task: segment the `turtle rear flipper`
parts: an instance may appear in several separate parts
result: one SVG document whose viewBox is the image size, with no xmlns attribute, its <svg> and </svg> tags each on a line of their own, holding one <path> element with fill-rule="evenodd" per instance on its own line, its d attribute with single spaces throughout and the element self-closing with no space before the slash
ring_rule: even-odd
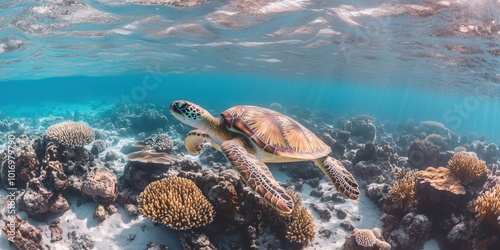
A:
<svg viewBox="0 0 500 250">
<path fill-rule="evenodd" d="M 291 197 L 285 193 L 285 192 L 272 175 L 272 174 L 266 165 L 258 159 L 252 154 L 248 153 L 244 146 L 244 139 L 238 138 L 237 138 L 223 142 L 221 146 L 221 150 L 227 159 L 243 178 L 248 185 L 271 205 L 281 212 L 286 214 L 290 214 L 294 208 L 294 204 Z"/>
<path fill-rule="evenodd" d="M 355 200 L 359 199 L 360 192 L 359 187 L 352 174 L 347 171 L 340 161 L 333 158 L 327 155 L 326 157 L 318 159 L 314 161 L 328 177 L 332 182 L 335 186 L 336 190 L 343 194 L 347 198 Z"/>
</svg>

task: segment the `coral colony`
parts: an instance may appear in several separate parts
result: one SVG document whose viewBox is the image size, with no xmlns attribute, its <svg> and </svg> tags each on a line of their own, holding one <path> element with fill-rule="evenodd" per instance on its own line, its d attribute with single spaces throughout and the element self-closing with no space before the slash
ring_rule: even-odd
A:
<svg viewBox="0 0 500 250">
<path fill-rule="evenodd" d="M 72 221 L 56 218 L 80 206 L 90 206 L 94 210 L 89 219 L 102 226 L 116 213 L 126 213 L 144 225 L 149 224 L 166 234 L 171 230 L 183 249 L 327 249 L 338 243 L 335 248 L 352 249 L 421 249 L 425 242 L 434 237 L 444 249 L 500 249 L 500 173 L 498 169 L 498 146 L 472 135 L 458 135 L 438 122 L 426 121 L 419 123 L 411 121 L 400 125 L 377 122 L 375 118 L 367 116 L 336 119 L 326 113 L 317 113 L 297 106 L 287 107 L 274 103 L 271 108 L 283 112 L 308 128 L 333 151 L 330 155 L 340 160 L 359 182 L 362 198 L 369 196 L 369 200 L 352 202 L 346 199 L 311 161 L 269 165 L 273 172 L 287 175 L 276 180 L 294 205 L 292 211 L 281 211 L 248 186 L 249 176 L 242 176 L 229 165 L 224 155 L 206 143 L 198 156 L 190 156 L 182 139 L 190 130 L 174 119 L 168 120 L 155 105 L 120 104 L 103 113 L 81 118 L 87 123 L 68 121 L 51 121 L 41 124 L 47 129 L 40 136 L 28 129 L 40 126 L 29 120 L 4 120 L 2 128 L 9 128 L 13 122 L 24 123 L 27 129 L 20 134 L 7 130 L 8 141 L 1 155 L 2 161 L 0 174 L 2 187 L 7 191 L 3 231 L 10 242 L 18 249 L 42 249 L 44 245 L 64 243 L 67 248 L 98 248 L 91 236 L 71 227 Z M 381 209 L 380 227 L 362 228 L 366 219 L 360 207 L 373 202 L 374 210 Z M 46 227 L 32 225 L 34 220 L 48 214 L 56 216 Z M 170 247 L 157 244 L 161 239 L 152 238 L 141 248 Z M 129 241 L 136 241 L 141 237 L 154 237 L 139 229 Z M 69 203 L 76 196 L 80 203 L 75 207 Z M 28 216 L 20 216 L 19 211 L 24 211 Z"/>
</svg>

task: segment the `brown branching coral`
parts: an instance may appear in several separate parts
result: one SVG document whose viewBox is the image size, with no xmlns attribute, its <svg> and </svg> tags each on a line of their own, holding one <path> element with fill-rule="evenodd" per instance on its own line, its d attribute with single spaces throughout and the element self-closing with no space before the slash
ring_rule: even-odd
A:
<svg viewBox="0 0 500 250">
<path fill-rule="evenodd" d="M 269 212 L 269 218 L 275 218 L 274 224 L 278 226 L 279 229 L 284 229 L 284 234 L 286 239 L 291 243 L 297 244 L 305 246 L 311 243 L 315 236 L 314 219 L 310 212 L 304 207 L 302 203 L 302 199 L 299 193 L 295 193 L 292 189 L 286 189 L 285 192 L 291 197 L 295 205 L 293 211 L 289 214 L 281 213 L 270 205 L 267 202 L 263 203 L 265 211 Z"/>
<path fill-rule="evenodd" d="M 478 221 L 483 222 L 494 227 L 500 232 L 500 185 L 497 185 L 487 190 L 481 195 L 476 199 L 469 203 L 469 209 L 476 214 Z"/>
<path fill-rule="evenodd" d="M 214 218 L 214 211 L 213 207 L 203 195 L 200 189 L 189 179 L 177 177 L 163 179 L 150 183 L 139 196 L 138 199 L 140 210 L 143 215 L 154 222 L 163 224 L 170 228 L 177 230 L 185 230 L 203 226 L 212 222 Z"/>
<path fill-rule="evenodd" d="M 295 207 L 289 217 L 290 222 L 287 227 L 286 233 L 286 237 L 290 242 L 294 243 L 298 243 L 307 245 L 311 243 L 315 236 L 314 221 L 313 217 L 309 211 L 301 204 L 302 200 L 300 194 L 295 193 L 291 190 L 285 191 L 291 196 L 294 202 Z"/>
<path fill-rule="evenodd" d="M 416 171 L 408 168 L 402 168 L 395 176 L 395 180 L 389 190 L 387 195 L 393 202 L 398 203 L 406 207 L 412 206 L 416 205 L 415 192 L 415 187 L 417 180 Z"/>
<path fill-rule="evenodd" d="M 80 147 L 90 143 L 94 140 L 94 132 L 91 127 L 77 122 L 68 121 L 55 124 L 47 128 L 46 133 L 45 133 L 47 137 L 67 147 L 75 148 L 76 147 Z"/>
<path fill-rule="evenodd" d="M 454 155 L 448 163 L 448 167 L 453 175 L 459 180 L 461 184 L 466 185 L 476 181 L 486 174 L 486 170 L 487 168 L 485 162 L 480 160 L 474 155 L 470 153 L 462 152 Z"/>
</svg>

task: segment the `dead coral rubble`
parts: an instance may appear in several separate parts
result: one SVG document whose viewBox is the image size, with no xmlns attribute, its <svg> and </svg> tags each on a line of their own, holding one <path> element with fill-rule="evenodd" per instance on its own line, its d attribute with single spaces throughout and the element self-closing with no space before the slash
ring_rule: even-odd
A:
<svg viewBox="0 0 500 250">
<path fill-rule="evenodd" d="M 17 249 L 21 250 L 32 249 L 43 249 L 41 243 L 42 238 L 42 234 L 41 230 L 35 227 L 31 226 L 29 222 L 24 220 L 18 215 L 16 215 L 13 221 L 4 220 L 6 226 L 3 227 L 2 230 L 7 236 L 8 239 L 15 245 Z M 13 235 L 10 233 L 14 233 Z"/>
</svg>

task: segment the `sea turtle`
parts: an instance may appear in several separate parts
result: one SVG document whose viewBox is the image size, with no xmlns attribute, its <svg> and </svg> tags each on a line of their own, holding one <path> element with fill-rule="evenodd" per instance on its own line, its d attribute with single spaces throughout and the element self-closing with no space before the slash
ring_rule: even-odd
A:
<svg viewBox="0 0 500 250">
<path fill-rule="evenodd" d="M 295 162 L 311 160 L 328 176 L 337 190 L 347 197 L 355 200 L 359 198 L 360 191 L 354 178 L 345 168 L 340 161 L 329 156 L 331 149 L 309 130 L 291 118 L 278 112 L 265 108 L 253 106 L 235 106 L 223 112 L 217 117 L 213 117 L 209 112 L 198 105 L 184 100 L 178 100 L 171 103 L 170 112 L 180 121 L 197 129 L 189 132 L 185 138 L 185 146 L 189 153 L 194 154 L 200 153 L 206 141 L 210 142 L 214 148 L 223 153 L 227 159 L 238 172 L 249 186 L 280 212 L 287 214 L 291 213 L 294 207 L 292 200 L 274 178 L 264 162 Z"/>
</svg>

